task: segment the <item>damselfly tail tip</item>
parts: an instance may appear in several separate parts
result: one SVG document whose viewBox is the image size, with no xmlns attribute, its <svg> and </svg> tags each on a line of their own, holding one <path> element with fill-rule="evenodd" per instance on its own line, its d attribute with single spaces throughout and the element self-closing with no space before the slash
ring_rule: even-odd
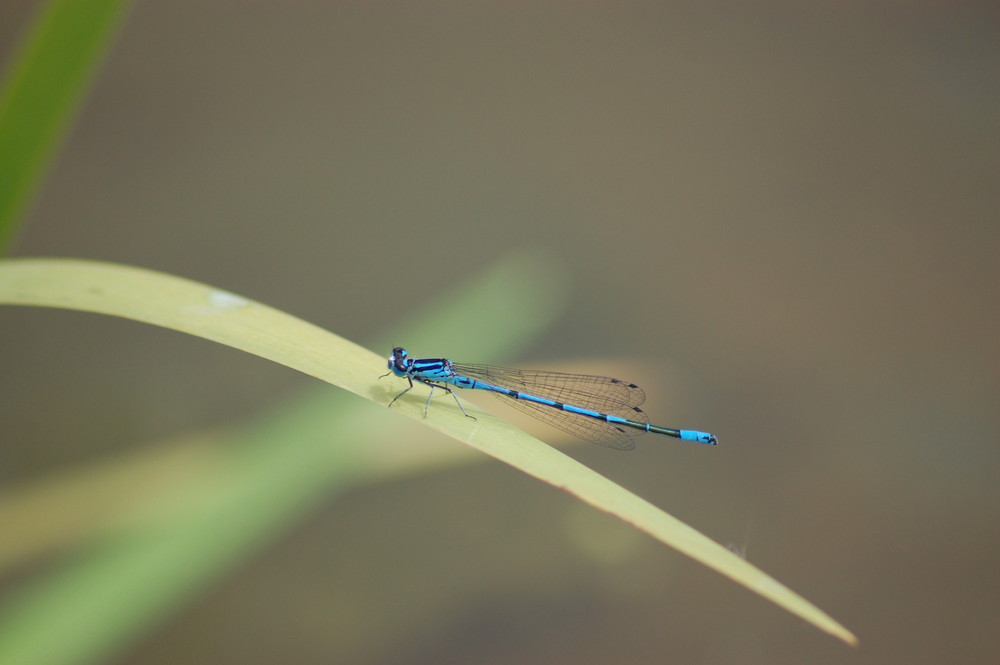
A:
<svg viewBox="0 0 1000 665">
<path fill-rule="evenodd" d="M 704 432 L 689 430 L 680 430 L 682 440 L 692 441 L 708 445 L 717 445 L 718 443 L 717 438 L 712 434 Z"/>
</svg>

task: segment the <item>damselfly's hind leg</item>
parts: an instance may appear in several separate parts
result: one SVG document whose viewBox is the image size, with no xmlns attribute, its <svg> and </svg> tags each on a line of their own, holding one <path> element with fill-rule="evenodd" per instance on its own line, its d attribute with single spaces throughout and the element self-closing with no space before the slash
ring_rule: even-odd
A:
<svg viewBox="0 0 1000 665">
<path fill-rule="evenodd" d="M 465 416 L 474 420 L 478 420 L 466 412 L 461 402 L 453 390 L 446 385 L 436 383 L 417 378 L 416 380 L 430 387 L 430 393 L 425 404 L 424 417 L 426 417 L 433 394 L 434 389 L 437 388 L 443 390 L 451 395 L 462 412 Z"/>
<path fill-rule="evenodd" d="M 395 396 L 388 406 L 390 407 L 401 397 L 412 390 L 414 380 L 429 387 L 430 391 L 425 405 L 424 416 L 426 418 L 433 395 L 434 389 L 438 388 L 443 390 L 452 395 L 463 414 L 467 417 L 477 421 L 477 419 L 467 413 L 457 396 L 452 389 L 447 386 L 418 378 L 406 376 L 410 386 Z"/>
</svg>

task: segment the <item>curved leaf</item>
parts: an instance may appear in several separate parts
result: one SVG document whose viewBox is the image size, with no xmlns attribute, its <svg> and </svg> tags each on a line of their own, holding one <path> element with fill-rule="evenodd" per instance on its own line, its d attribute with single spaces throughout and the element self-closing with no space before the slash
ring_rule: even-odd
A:
<svg viewBox="0 0 1000 665">
<path fill-rule="evenodd" d="M 356 344 L 282 312 L 237 295 L 184 279 L 137 268 L 94 262 L 52 259 L 20 259 L 0 262 L 0 303 L 63 308 L 96 312 L 150 323 L 216 341 L 275 361 L 338 386 L 378 404 L 387 405 L 398 391 L 376 379 L 385 359 Z M 858 643 L 853 635 L 821 610 L 722 546 L 564 454 L 470 404 L 467 409 L 477 420 L 466 418 L 456 406 L 443 401 L 424 418 L 423 399 L 399 400 L 394 409 L 563 490 L 602 510 L 612 514 L 850 644 Z"/>
</svg>

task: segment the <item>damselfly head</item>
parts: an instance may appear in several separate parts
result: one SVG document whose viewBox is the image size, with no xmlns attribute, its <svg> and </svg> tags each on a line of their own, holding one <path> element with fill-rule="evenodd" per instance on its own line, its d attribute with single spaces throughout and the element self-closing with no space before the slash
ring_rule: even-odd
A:
<svg viewBox="0 0 1000 665">
<path fill-rule="evenodd" d="M 405 373 L 407 368 L 406 365 L 406 361 L 408 354 L 404 348 L 400 347 L 394 347 L 388 359 L 388 368 L 397 373 Z"/>
</svg>

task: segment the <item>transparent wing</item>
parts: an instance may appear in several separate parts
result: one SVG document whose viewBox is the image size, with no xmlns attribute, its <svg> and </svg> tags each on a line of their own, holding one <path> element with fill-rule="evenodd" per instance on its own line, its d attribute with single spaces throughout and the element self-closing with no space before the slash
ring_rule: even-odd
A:
<svg viewBox="0 0 1000 665">
<path fill-rule="evenodd" d="M 648 420 L 644 412 L 637 407 L 645 401 L 645 392 L 636 385 L 609 377 L 507 368 L 487 365 L 473 365 L 454 363 L 454 370 L 459 375 L 550 400 L 620 417 L 645 424 Z M 507 398 L 503 394 L 493 393 L 511 406 L 563 431 L 596 444 L 620 450 L 631 450 L 636 446 L 633 437 L 644 432 L 537 403 Z"/>
<path fill-rule="evenodd" d="M 603 421 L 532 402 L 510 399 L 499 393 L 491 393 L 508 405 L 526 413 L 537 419 L 572 435 L 599 445 L 620 450 L 631 450 L 636 447 L 632 436 L 646 433 L 642 430 L 634 430 Z M 632 413 L 632 420 L 645 421 L 645 414 L 640 411 Z"/>
<path fill-rule="evenodd" d="M 632 419 L 632 411 L 645 401 L 645 392 L 635 384 L 608 377 L 533 370 L 524 370 L 486 365 L 476 365 L 453 363 L 454 371 L 460 375 L 494 384 L 498 386 L 523 392 L 547 399 Z"/>
</svg>

